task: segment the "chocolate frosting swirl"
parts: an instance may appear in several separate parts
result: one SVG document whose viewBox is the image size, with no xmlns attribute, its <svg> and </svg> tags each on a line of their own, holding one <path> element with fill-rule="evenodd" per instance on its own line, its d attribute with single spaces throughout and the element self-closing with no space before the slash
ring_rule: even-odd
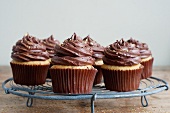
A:
<svg viewBox="0 0 170 113">
<path fill-rule="evenodd" d="M 48 59 L 49 59 L 49 55 L 47 51 L 46 52 L 46 48 L 45 46 L 41 44 L 40 40 L 34 37 L 29 35 L 30 34 L 26 34 L 22 39 L 17 41 L 16 44 L 17 45 L 14 45 L 12 50 L 11 57 L 14 60 L 22 62 L 35 61 L 44 61 Z"/>
<path fill-rule="evenodd" d="M 89 45 L 92 49 L 93 50 L 93 54 L 92 57 L 96 59 L 102 59 L 102 58 L 104 55 L 104 47 L 102 46 L 91 38 L 90 37 L 89 35 L 82 40 Z"/>
<path fill-rule="evenodd" d="M 105 56 L 103 58 L 104 64 L 110 65 L 121 66 L 130 66 L 138 64 L 141 62 L 140 53 L 139 49 L 134 46 L 136 45 L 127 42 L 122 39 L 119 41 L 117 40 L 116 42 L 112 44 L 105 48 L 104 52 Z"/>
<path fill-rule="evenodd" d="M 152 55 L 151 51 L 149 49 L 147 44 L 145 43 L 140 42 L 137 40 L 131 38 L 128 40 L 126 41 L 133 44 L 135 44 L 136 48 L 139 48 L 140 52 L 141 59 L 147 58 L 148 57 Z"/>
<path fill-rule="evenodd" d="M 49 55 L 51 59 L 54 55 L 54 49 L 56 45 L 56 44 L 60 44 L 60 42 L 58 40 L 54 39 L 54 38 L 52 34 L 50 37 L 42 40 L 42 44 L 47 47 L 46 48 L 46 49 L 49 54 Z"/>
<path fill-rule="evenodd" d="M 57 65 L 67 65 L 76 66 L 93 65 L 94 63 L 94 59 L 92 57 L 93 52 L 89 45 L 83 42 L 83 40 L 78 36 L 74 33 L 71 38 L 66 39 L 63 43 L 64 44 L 58 45 L 56 45 L 55 48 L 55 54 L 56 54 L 52 59 L 52 63 Z"/>
</svg>

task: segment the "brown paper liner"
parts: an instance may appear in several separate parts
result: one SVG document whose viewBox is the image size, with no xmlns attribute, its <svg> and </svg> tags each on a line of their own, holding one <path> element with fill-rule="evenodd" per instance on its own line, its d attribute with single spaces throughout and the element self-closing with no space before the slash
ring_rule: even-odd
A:
<svg viewBox="0 0 170 113">
<path fill-rule="evenodd" d="M 154 59 L 154 58 L 151 59 L 145 62 L 141 62 L 141 63 L 144 67 L 143 72 L 141 78 L 142 79 L 147 79 L 145 78 L 151 77 L 152 73 L 152 67 Z"/>
<path fill-rule="evenodd" d="M 93 66 L 95 68 L 99 71 L 96 73 L 93 85 L 95 85 L 101 83 L 103 76 L 101 68 L 101 66 L 95 66 L 97 65 Z"/>
<path fill-rule="evenodd" d="M 50 69 L 51 78 L 52 80 L 53 92 L 58 93 L 75 94 L 86 94 L 91 92 L 92 90 L 93 83 L 95 76 L 95 75 L 97 71 L 96 69 Z"/>
<path fill-rule="evenodd" d="M 45 77 L 51 79 L 50 70 L 51 66 L 52 66 L 51 62 L 47 73 L 47 77 Z"/>
<path fill-rule="evenodd" d="M 11 65 L 13 76 L 14 81 L 16 84 L 32 86 L 35 85 L 39 85 L 44 84 L 46 79 L 47 73 L 49 66 L 50 65 L 28 65 L 20 64 L 10 63 Z"/>
<path fill-rule="evenodd" d="M 138 89 L 140 83 L 141 75 L 141 74 L 143 70 L 143 66 L 141 66 L 141 68 L 134 70 L 126 70 L 124 71 L 120 70 L 116 70 L 102 69 L 104 80 L 105 86 L 107 90 L 116 91 L 123 92 L 130 91 Z"/>
</svg>

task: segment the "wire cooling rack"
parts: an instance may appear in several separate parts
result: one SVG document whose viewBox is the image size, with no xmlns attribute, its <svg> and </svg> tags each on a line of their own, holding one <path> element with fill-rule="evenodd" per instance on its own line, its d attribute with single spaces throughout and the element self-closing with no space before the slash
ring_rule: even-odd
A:
<svg viewBox="0 0 170 113">
<path fill-rule="evenodd" d="M 106 90 L 104 83 L 98 84 L 97 85 L 93 87 L 92 93 L 88 94 L 66 94 L 54 93 L 52 90 L 52 84 L 51 79 L 46 79 L 46 83 L 42 85 L 35 86 L 31 86 L 19 85 L 14 83 L 13 78 L 10 78 L 6 80 L 2 83 L 2 87 L 5 91 L 6 94 L 12 94 L 28 98 L 26 103 L 27 107 L 31 107 L 33 103 L 33 99 L 35 98 L 39 99 L 54 100 L 74 100 L 91 99 L 91 113 L 94 113 L 94 101 L 97 99 L 105 99 L 124 98 L 137 97 L 141 97 L 141 103 L 143 107 L 147 107 L 148 106 L 148 102 L 146 96 L 149 95 L 161 92 L 165 90 L 168 90 L 169 86 L 167 82 L 161 79 L 155 77 L 151 77 L 146 79 L 141 80 L 139 88 L 137 90 L 128 92 L 118 92 Z"/>
</svg>

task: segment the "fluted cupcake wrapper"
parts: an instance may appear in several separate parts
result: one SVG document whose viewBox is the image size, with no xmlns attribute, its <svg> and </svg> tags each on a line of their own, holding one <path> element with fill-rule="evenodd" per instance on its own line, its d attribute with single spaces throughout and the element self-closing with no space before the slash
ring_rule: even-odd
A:
<svg viewBox="0 0 170 113">
<path fill-rule="evenodd" d="M 143 62 L 140 63 L 144 66 L 144 68 L 142 74 L 141 79 L 145 79 L 151 76 L 152 74 L 152 67 L 154 59 L 154 58 L 151 59 L 147 61 Z"/>
<path fill-rule="evenodd" d="M 93 85 L 95 85 L 101 83 L 103 76 L 101 68 L 101 66 L 98 66 L 94 65 L 93 67 L 97 69 L 98 71 L 95 76 L 95 77 Z"/>
<path fill-rule="evenodd" d="M 133 70 L 124 70 L 126 71 L 120 70 L 116 70 L 102 69 L 104 80 L 105 86 L 107 90 L 116 91 L 123 92 L 130 91 L 138 89 L 140 83 L 141 75 L 141 74 L 143 70 L 143 66 L 141 66 L 141 68 Z"/>
<path fill-rule="evenodd" d="M 91 92 L 92 90 L 94 80 L 95 76 L 95 75 L 97 71 L 96 69 L 50 69 L 51 78 L 52 80 L 53 92 L 57 93 L 74 94 L 86 94 Z"/>
<path fill-rule="evenodd" d="M 10 63 L 11 65 L 13 76 L 14 81 L 16 84 L 25 85 L 31 86 L 44 84 L 46 80 L 48 68 L 49 68 L 49 65 L 28 65 L 20 64 Z"/>
<path fill-rule="evenodd" d="M 51 62 L 47 73 L 47 77 L 45 77 L 51 79 L 50 70 L 51 66 L 52 66 Z"/>
</svg>

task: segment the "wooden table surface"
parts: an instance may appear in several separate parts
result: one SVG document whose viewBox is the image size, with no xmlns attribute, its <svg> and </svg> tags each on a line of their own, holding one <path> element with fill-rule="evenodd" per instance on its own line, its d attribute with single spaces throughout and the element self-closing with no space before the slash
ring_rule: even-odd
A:
<svg viewBox="0 0 170 113">
<path fill-rule="evenodd" d="M 62 100 L 50 100 L 34 99 L 34 102 L 32 107 L 26 107 L 26 102 L 27 98 L 14 95 L 10 94 L 5 94 L 3 89 L 0 86 L 0 113 L 90 113 L 90 100 Z M 140 99 L 140 97 L 131 98 L 111 99 L 97 99 L 95 102 L 95 113 L 126 113 L 130 112 L 135 113 L 170 113 L 170 90 L 166 91 L 164 91 L 157 94 L 152 95 L 148 96 L 147 97 L 149 105 L 148 107 L 142 107 Z M 154 67 L 153 74 L 153 76 L 158 77 L 170 83 L 170 67 Z M 5 80 L 11 77 L 12 77 L 11 68 L 8 66 L 0 66 L 0 85 Z"/>
</svg>

